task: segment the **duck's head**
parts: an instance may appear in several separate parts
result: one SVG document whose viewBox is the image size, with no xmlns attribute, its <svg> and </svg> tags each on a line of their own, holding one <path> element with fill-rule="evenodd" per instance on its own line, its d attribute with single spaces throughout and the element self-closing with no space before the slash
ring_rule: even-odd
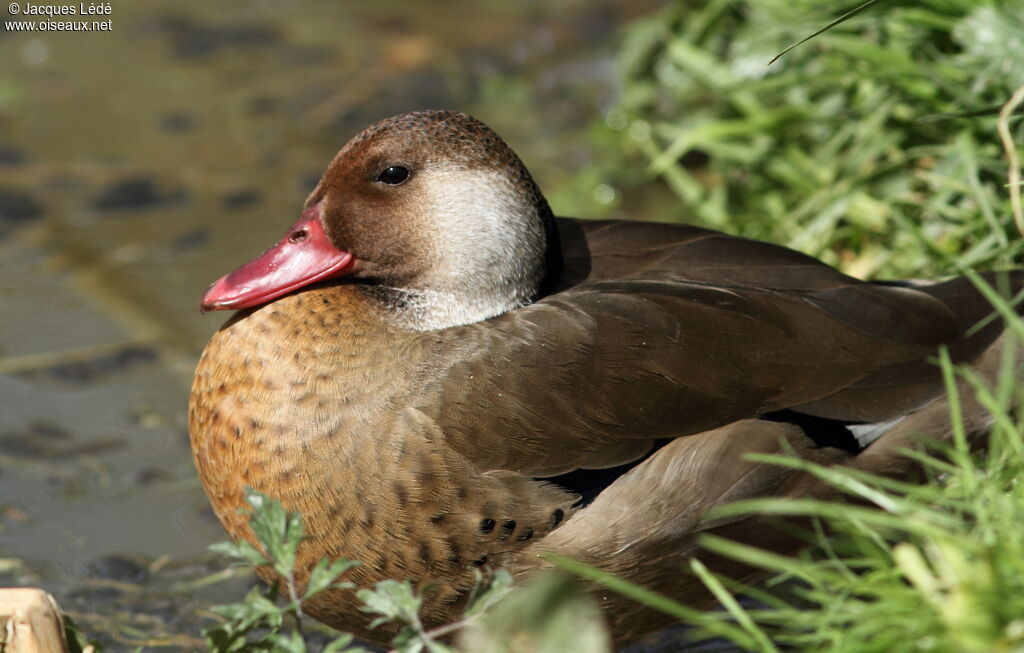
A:
<svg viewBox="0 0 1024 653">
<path fill-rule="evenodd" d="M 201 300 L 203 310 L 238 309 L 258 306 L 314 283 L 345 277 L 368 288 L 402 325 L 422 331 L 481 321 L 534 300 L 546 275 L 556 273 L 558 258 L 557 234 L 548 204 L 518 157 L 492 130 L 472 117 L 446 110 L 403 114 L 373 124 L 352 139 L 340 150 L 307 200 L 303 212 L 277 244 L 212 285 Z"/>
</svg>

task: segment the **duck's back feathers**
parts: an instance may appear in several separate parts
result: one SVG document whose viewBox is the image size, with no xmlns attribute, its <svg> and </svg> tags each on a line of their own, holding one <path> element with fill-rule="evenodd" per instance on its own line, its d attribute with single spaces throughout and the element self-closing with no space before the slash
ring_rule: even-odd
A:
<svg viewBox="0 0 1024 653">
<path fill-rule="evenodd" d="M 966 280 L 921 287 L 861 282 L 792 250 L 692 227 L 638 223 L 586 223 L 562 220 L 564 271 L 562 287 L 534 304 L 487 321 L 450 330 L 436 340 L 436 375 L 447 380 L 424 402 L 456 447 L 473 447 L 475 461 L 484 467 L 547 476 L 583 467 L 603 467 L 637 457 L 656 439 L 705 431 L 741 419 L 790 408 L 833 419 L 873 422 L 892 418 L 922 405 L 942 391 L 939 370 L 930 360 L 941 344 L 951 344 L 958 360 L 971 360 L 993 340 L 997 327 L 967 338 L 964 332 L 988 312 Z M 643 445 L 625 446 L 622 439 L 643 440 Z"/>
</svg>

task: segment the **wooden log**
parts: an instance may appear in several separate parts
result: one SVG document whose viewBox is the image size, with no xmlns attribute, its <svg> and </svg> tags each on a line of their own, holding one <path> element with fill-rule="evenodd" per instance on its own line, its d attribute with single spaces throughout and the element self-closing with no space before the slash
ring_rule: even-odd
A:
<svg viewBox="0 0 1024 653">
<path fill-rule="evenodd" d="M 50 594 L 38 588 L 0 588 L 0 625 L 3 631 L 0 649 L 8 653 L 68 653 L 66 642 L 63 619 L 58 604 Z"/>
</svg>

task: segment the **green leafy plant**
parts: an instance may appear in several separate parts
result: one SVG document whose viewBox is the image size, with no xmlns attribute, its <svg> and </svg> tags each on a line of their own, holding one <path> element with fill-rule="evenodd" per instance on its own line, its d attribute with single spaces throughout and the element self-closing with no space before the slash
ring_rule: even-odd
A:
<svg viewBox="0 0 1024 653">
<path fill-rule="evenodd" d="M 295 575 L 298 547 L 305 537 L 301 516 L 285 510 L 281 503 L 255 491 L 247 490 L 246 500 L 250 508 L 250 526 L 259 544 L 255 546 L 245 541 L 218 543 L 211 547 L 214 551 L 245 565 L 272 568 L 282 580 L 275 586 L 253 588 L 241 602 L 211 608 L 223 620 L 205 632 L 209 649 L 218 653 L 260 651 L 303 653 L 308 650 L 303 633 L 302 605 L 320 592 L 333 588 L 352 588 L 352 583 L 338 579 L 359 563 L 343 559 L 318 561 L 301 590 Z M 372 623 L 373 628 L 385 623 L 398 623 L 403 626 L 391 644 L 398 653 L 448 653 L 454 650 L 441 640 L 459 629 L 476 624 L 488 610 L 511 591 L 511 575 L 500 570 L 488 578 L 479 575 L 464 617 L 458 621 L 430 630 L 424 629 L 418 614 L 423 600 L 409 581 L 385 580 L 375 584 L 372 589 L 360 589 L 356 596 L 363 602 L 362 611 L 378 616 Z M 324 653 L 364 653 L 365 649 L 355 644 L 352 634 L 342 633 L 333 638 L 320 650 Z M 478 627 L 477 632 L 486 636 L 487 628 Z"/>
<path fill-rule="evenodd" d="M 352 587 L 351 583 L 339 581 L 339 577 L 359 563 L 346 560 L 320 560 L 311 571 L 304 591 L 300 593 L 294 570 L 299 545 L 305 537 L 301 517 L 296 513 L 288 513 L 280 503 L 254 491 L 248 490 L 245 497 L 251 509 L 249 525 L 261 546 L 257 548 L 246 541 L 217 543 L 210 548 L 216 552 L 254 567 L 270 567 L 278 574 L 282 583 L 269 589 L 253 588 L 241 602 L 213 607 L 213 611 L 225 620 L 205 632 L 210 650 L 220 653 L 266 650 L 300 652 L 307 651 L 302 635 L 302 604 L 321 591 L 334 587 Z M 350 646 L 353 640 L 352 635 L 344 634 L 337 637 L 324 648 L 324 652 L 347 651 L 354 653 L 365 649 Z M 284 606 L 277 603 L 278 590 L 282 587 L 287 596 Z M 294 629 L 282 630 L 289 618 L 296 625 Z"/>
<path fill-rule="evenodd" d="M 561 653 L 567 651 L 578 653 L 611 653 L 611 640 L 597 604 L 574 578 L 566 574 L 548 574 L 498 597 L 476 613 L 458 640 L 459 650 L 468 652 L 511 653 L 526 651 L 533 653 Z"/>
</svg>

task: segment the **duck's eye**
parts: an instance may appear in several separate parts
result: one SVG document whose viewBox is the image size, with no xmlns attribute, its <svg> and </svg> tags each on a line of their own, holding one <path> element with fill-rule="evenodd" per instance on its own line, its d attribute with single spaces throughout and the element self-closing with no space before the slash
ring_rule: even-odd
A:
<svg viewBox="0 0 1024 653">
<path fill-rule="evenodd" d="M 396 186 L 402 184 L 410 177 L 410 173 L 408 169 L 402 166 L 388 166 L 377 176 L 377 181 L 389 185 Z"/>
</svg>

